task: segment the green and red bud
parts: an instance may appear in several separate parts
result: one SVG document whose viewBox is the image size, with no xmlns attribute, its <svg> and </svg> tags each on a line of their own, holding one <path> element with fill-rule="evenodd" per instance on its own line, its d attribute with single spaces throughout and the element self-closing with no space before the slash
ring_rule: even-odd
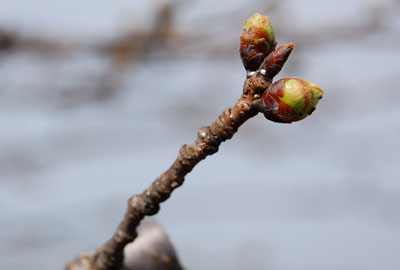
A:
<svg viewBox="0 0 400 270">
<path fill-rule="evenodd" d="M 263 106 L 263 113 L 266 118 L 275 122 L 285 123 L 289 123 L 301 120 L 311 114 L 315 109 L 318 102 L 322 97 L 324 91 L 318 86 L 311 82 L 296 78 L 284 78 L 274 83 L 266 90 L 262 96 Z"/>
<path fill-rule="evenodd" d="M 255 13 L 245 22 L 241 36 L 240 53 L 244 67 L 250 71 L 254 71 L 258 69 L 266 56 L 273 51 L 276 45 L 275 39 L 275 35 L 273 27 L 268 17 Z"/>
</svg>

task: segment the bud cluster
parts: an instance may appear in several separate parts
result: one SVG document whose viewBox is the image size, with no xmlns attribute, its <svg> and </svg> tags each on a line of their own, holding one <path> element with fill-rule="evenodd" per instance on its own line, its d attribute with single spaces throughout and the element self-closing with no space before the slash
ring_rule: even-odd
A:
<svg viewBox="0 0 400 270">
<path fill-rule="evenodd" d="M 241 36 L 240 53 L 242 60 L 244 66 L 248 72 L 248 77 L 258 73 L 264 76 L 265 79 L 272 81 L 273 77 L 279 73 L 294 47 L 294 43 L 287 44 L 275 49 L 276 45 L 274 29 L 268 17 L 256 13 L 245 22 Z M 304 119 L 314 111 L 318 102 L 322 97 L 323 91 L 320 87 L 311 82 L 296 78 L 284 78 L 270 85 L 262 95 L 258 108 L 264 114 L 266 118 L 275 122 L 284 123 L 290 123 Z"/>
</svg>

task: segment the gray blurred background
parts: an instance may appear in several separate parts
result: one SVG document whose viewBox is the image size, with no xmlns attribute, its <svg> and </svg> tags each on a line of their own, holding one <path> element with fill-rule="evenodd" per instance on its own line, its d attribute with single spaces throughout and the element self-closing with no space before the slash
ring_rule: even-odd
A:
<svg viewBox="0 0 400 270">
<path fill-rule="evenodd" d="M 245 75 L 238 53 L 239 37 L 243 23 L 253 12 L 270 16 L 280 45 L 293 41 L 297 46 L 278 78 L 295 76 L 316 82 L 326 91 L 314 115 L 301 122 L 288 125 L 269 122 L 260 115 L 247 122 L 232 139 L 221 146 L 219 152 L 200 163 L 186 179 L 185 183 L 162 207 L 156 218 L 163 224 L 176 248 L 183 264 L 188 269 L 292 269 L 389 270 L 400 269 L 400 184 L 399 180 L 400 132 L 399 82 L 400 68 L 400 1 L 389 0 L 291 1 L 287 0 L 175 1 L 115 1 L 41 0 L 10 1 L 0 0 L 0 269 L 60 269 L 79 252 L 95 249 L 112 235 L 123 214 L 128 196 L 140 192 L 171 164 L 181 144 L 193 142 L 198 128 L 212 122 L 223 109 L 232 105 L 240 95 Z"/>
</svg>

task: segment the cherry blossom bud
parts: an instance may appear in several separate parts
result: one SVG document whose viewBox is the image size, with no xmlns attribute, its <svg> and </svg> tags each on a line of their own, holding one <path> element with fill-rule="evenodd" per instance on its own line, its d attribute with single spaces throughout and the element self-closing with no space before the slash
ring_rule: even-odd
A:
<svg viewBox="0 0 400 270">
<path fill-rule="evenodd" d="M 262 96 L 263 106 L 262 112 L 266 118 L 275 122 L 286 123 L 302 120 L 314 111 L 318 102 L 322 97 L 323 91 L 320 87 L 313 83 L 308 81 L 296 78 L 284 78 L 274 83 L 266 90 Z"/>
<path fill-rule="evenodd" d="M 255 13 L 245 22 L 241 36 L 240 53 L 244 67 L 250 71 L 254 71 L 258 69 L 266 56 L 273 51 L 276 45 L 275 39 L 275 35 L 273 27 L 268 17 Z"/>
</svg>

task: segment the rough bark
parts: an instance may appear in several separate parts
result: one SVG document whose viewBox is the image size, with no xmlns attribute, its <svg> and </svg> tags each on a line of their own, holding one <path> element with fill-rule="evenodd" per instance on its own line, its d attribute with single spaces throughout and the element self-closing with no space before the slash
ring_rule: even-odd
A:
<svg viewBox="0 0 400 270">
<path fill-rule="evenodd" d="M 243 86 L 243 93 L 234 106 L 223 111 L 221 115 L 210 125 L 199 129 L 197 138 L 193 144 L 189 145 L 183 145 L 179 151 L 178 156 L 169 169 L 163 173 L 145 190 L 140 194 L 132 196 L 128 201 L 128 205 L 126 213 L 115 234 L 93 254 L 87 254 L 82 256 L 75 262 L 68 264 L 67 270 L 86 270 L 90 269 L 99 270 L 115 270 L 122 268 L 124 260 L 124 249 L 127 244 L 135 240 L 137 236 L 136 229 L 145 216 L 151 216 L 157 213 L 160 208 L 160 203 L 168 199 L 173 191 L 183 184 L 185 177 L 200 161 L 217 152 L 220 144 L 225 141 L 233 137 L 243 123 L 247 120 L 255 116 L 260 110 L 260 98 L 271 84 L 274 75 L 278 73 L 286 61 L 295 44 L 288 44 L 277 49 L 268 56 L 268 61 L 264 61 L 260 68 L 256 71 L 249 72 Z"/>
<path fill-rule="evenodd" d="M 254 100 L 260 97 L 270 84 L 263 75 L 257 73 L 253 76 L 250 76 L 245 82 L 242 95 L 233 107 L 227 109 L 209 126 L 203 127 L 198 130 L 198 135 L 196 141 L 190 145 L 183 145 L 180 150 L 178 156 L 169 169 L 162 174 L 141 194 L 132 196 L 128 201 L 128 207 L 125 216 L 119 226 L 113 237 L 100 248 L 95 258 L 96 269 L 106 270 L 118 269 L 122 263 L 123 257 L 123 249 L 127 243 L 133 241 L 136 237 L 136 228 L 142 219 L 146 216 L 151 216 L 157 213 L 160 208 L 160 203 L 168 199 L 173 191 L 183 184 L 185 176 L 194 168 L 196 164 L 208 156 L 217 152 L 220 144 L 232 137 L 244 122 L 258 113 L 256 107 L 252 104 Z"/>
</svg>

